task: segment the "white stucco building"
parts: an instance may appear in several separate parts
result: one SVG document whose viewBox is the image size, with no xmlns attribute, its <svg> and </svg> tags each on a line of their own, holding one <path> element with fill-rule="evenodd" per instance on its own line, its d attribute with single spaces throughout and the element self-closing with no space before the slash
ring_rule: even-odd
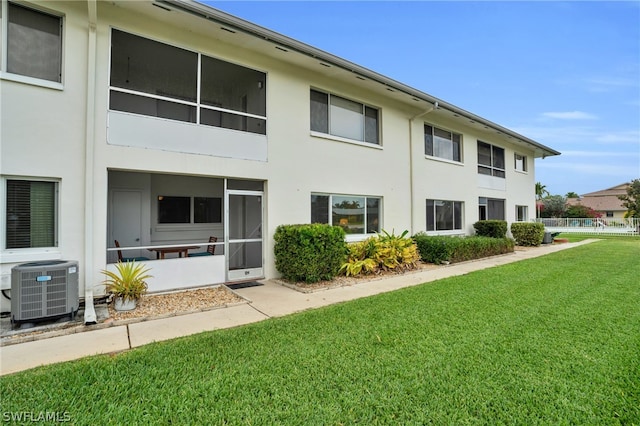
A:
<svg viewBox="0 0 640 426">
<path fill-rule="evenodd" d="M 557 155 L 557 151 L 430 95 L 318 49 L 198 3 L 184 0 L 132 1 L 2 1 L 0 89 L 1 99 L 0 265 L 1 289 L 10 295 L 12 267 L 21 263 L 60 259 L 79 261 L 81 298 L 101 293 L 102 270 L 117 261 L 116 239 L 125 257 L 146 257 L 153 274 L 149 290 L 155 291 L 277 276 L 273 255 L 273 233 L 280 224 L 326 222 L 343 226 L 354 241 L 381 229 L 439 234 L 471 234 L 476 220 L 496 218 L 510 222 L 535 218 L 534 158 Z M 157 259 L 159 247 L 186 246 L 187 258 L 168 252 L 165 259 Z M 217 237 L 214 256 L 190 256 L 206 250 L 210 235 Z M 6 296 L 1 296 L 3 313 L 10 309 Z"/>
</svg>

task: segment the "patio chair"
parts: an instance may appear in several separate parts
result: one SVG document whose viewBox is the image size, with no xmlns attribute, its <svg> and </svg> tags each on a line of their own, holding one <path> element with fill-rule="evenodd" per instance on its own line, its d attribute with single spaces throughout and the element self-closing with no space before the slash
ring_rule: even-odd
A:
<svg viewBox="0 0 640 426">
<path fill-rule="evenodd" d="M 122 255 L 122 251 L 117 249 L 118 259 L 120 262 L 124 262 L 143 261 L 150 260 L 149 258 L 141 256 L 137 257 L 123 257 Z M 118 240 L 114 240 L 116 248 L 120 248 L 120 245 Z"/>
<path fill-rule="evenodd" d="M 215 250 L 216 246 L 212 244 L 208 245 L 206 251 L 201 252 L 189 253 L 188 256 L 189 257 L 210 256 L 215 254 Z M 209 236 L 209 243 L 213 243 L 217 242 L 217 237 L 213 236 Z"/>
</svg>

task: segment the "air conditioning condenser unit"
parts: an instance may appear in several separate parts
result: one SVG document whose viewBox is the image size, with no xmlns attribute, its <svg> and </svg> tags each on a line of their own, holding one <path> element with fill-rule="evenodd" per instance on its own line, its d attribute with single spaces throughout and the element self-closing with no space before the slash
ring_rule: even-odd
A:
<svg viewBox="0 0 640 426">
<path fill-rule="evenodd" d="M 12 268 L 11 281 L 11 319 L 13 323 L 26 322 L 34 322 L 42 320 L 59 318 L 69 315 L 70 319 L 74 318 L 79 308 L 78 272 L 78 265 L 76 261 L 55 260 L 51 261 L 33 262 L 19 265 Z"/>
</svg>

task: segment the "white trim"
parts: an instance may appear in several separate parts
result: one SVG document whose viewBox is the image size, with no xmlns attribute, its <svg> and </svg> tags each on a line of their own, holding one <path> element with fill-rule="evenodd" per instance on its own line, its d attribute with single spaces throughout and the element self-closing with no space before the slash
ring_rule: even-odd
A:
<svg viewBox="0 0 640 426">
<path fill-rule="evenodd" d="M 454 165 L 459 166 L 465 166 L 464 162 L 460 162 L 443 158 L 434 156 L 428 155 L 425 154 L 425 159 L 442 162 L 445 163 Z"/>
<path fill-rule="evenodd" d="M 369 142 L 365 142 L 347 138 L 332 135 L 321 132 L 315 131 L 310 131 L 310 136 L 328 140 L 356 145 L 364 147 L 377 149 L 382 150 L 385 148 L 379 144 L 374 144 Z"/>
</svg>

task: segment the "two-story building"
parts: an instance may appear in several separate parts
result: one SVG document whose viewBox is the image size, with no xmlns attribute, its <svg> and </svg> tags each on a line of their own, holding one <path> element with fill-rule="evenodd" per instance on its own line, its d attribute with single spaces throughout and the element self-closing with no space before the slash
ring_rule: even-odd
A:
<svg viewBox="0 0 640 426">
<path fill-rule="evenodd" d="M 534 159 L 560 154 L 547 146 L 437 98 L 331 54 L 207 6 L 188 0 L 126 1 L 2 1 L 0 49 L 1 139 L 0 221 L 2 312 L 8 311 L 12 267 L 21 263 L 63 259 L 79 261 L 81 298 L 104 293 L 101 270 L 113 267 L 119 256 L 145 258 L 151 269 L 150 291 L 157 291 L 274 277 L 273 233 L 280 224 L 323 222 L 344 227 L 350 240 L 362 239 L 382 230 L 452 235 L 473 233 L 473 222 L 485 219 L 524 221 L 535 218 Z"/>
</svg>

